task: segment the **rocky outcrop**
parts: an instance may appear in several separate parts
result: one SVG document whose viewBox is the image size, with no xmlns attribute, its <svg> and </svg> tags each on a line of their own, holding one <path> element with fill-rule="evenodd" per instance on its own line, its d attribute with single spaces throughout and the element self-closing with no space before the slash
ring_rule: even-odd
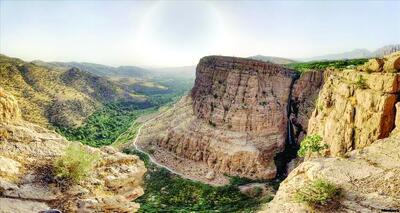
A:
<svg viewBox="0 0 400 213">
<path fill-rule="evenodd" d="M 396 63 L 400 58 L 399 53 L 394 53 L 381 59 L 372 59 L 355 70 L 333 71 L 326 80 L 317 100 L 316 107 L 310 120 L 308 128 L 308 134 L 318 134 L 322 136 L 323 142 L 329 145 L 331 157 L 323 158 L 309 158 L 294 169 L 282 183 L 273 201 L 264 207 L 261 212 L 319 212 L 323 209 L 316 209 L 295 201 L 294 194 L 311 181 L 323 178 L 338 186 L 342 192 L 342 196 L 336 209 L 330 209 L 329 212 L 400 212 L 400 154 L 400 139 L 399 135 L 400 119 L 398 96 L 400 91 L 400 80 Z"/>
<path fill-rule="evenodd" d="M 398 100 L 398 95 L 400 91 L 400 75 L 392 70 L 399 71 L 396 64 L 400 57 L 397 52 L 383 59 L 373 59 L 356 70 L 335 71 L 327 79 L 319 95 L 317 105 L 309 122 L 308 133 L 321 135 L 324 142 L 328 144 L 332 155 L 340 155 L 352 150 L 366 147 L 375 141 L 389 136 L 394 127 L 396 110 L 395 105 Z"/>
<path fill-rule="evenodd" d="M 400 138 L 395 137 L 379 140 L 370 146 L 363 149 L 353 151 L 347 154 L 345 158 L 334 157 L 328 158 L 319 158 L 310 160 L 303 163 L 291 172 L 287 178 L 281 184 L 277 193 L 272 202 L 266 205 L 261 212 L 269 213 L 316 212 L 320 211 L 301 203 L 297 203 L 294 199 L 294 193 L 309 182 L 320 178 L 324 178 L 335 184 L 342 189 L 342 196 L 338 209 L 327 211 L 330 212 L 398 212 L 400 208 Z"/>
<path fill-rule="evenodd" d="M 67 141 L 61 136 L 54 132 L 34 124 L 19 119 L 19 110 L 14 98 L 2 90 L 0 101 L 5 113 L 1 113 L 0 134 L 0 212 L 37 212 L 51 208 L 61 209 L 65 212 L 137 212 L 139 204 L 131 202 L 144 193 L 141 185 L 143 176 L 146 171 L 144 164 L 137 156 L 123 154 L 110 147 L 105 147 L 97 149 L 86 146 L 84 148 L 87 152 L 100 155 L 100 159 L 96 164 L 93 170 L 88 178 L 76 185 L 66 186 L 57 182 L 52 175 L 54 159 L 62 155 L 71 142 Z"/>
<path fill-rule="evenodd" d="M 139 146 L 147 150 L 157 150 L 154 155 L 156 160 L 159 152 L 167 152 L 182 158 L 197 162 L 220 174 L 227 174 L 241 176 L 256 179 L 270 179 L 275 177 L 276 171 L 274 160 L 276 153 L 282 152 L 285 146 L 288 118 L 288 105 L 291 87 L 297 74 L 293 71 L 274 64 L 254 60 L 219 56 L 209 56 L 201 59 L 197 67 L 196 81 L 190 95 L 184 98 L 169 112 L 158 118 L 144 128 L 137 142 Z M 178 166 L 174 166 L 180 172 L 185 169 Z"/>
</svg>

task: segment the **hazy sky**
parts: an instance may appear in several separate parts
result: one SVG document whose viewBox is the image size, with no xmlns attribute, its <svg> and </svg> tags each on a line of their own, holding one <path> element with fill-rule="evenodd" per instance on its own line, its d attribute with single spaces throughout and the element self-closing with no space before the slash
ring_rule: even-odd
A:
<svg viewBox="0 0 400 213">
<path fill-rule="evenodd" d="M 172 66 L 195 65 L 202 56 L 214 54 L 240 56 L 245 57 L 258 54 L 295 58 L 301 58 L 351 50 L 355 48 L 366 48 L 372 50 L 387 44 L 400 43 L 400 1 L 250 1 L 96 1 L 67 1 L 8 1 L 0 0 L 0 53 L 28 60 L 40 59 L 47 61 L 81 61 L 113 65 Z"/>
</svg>

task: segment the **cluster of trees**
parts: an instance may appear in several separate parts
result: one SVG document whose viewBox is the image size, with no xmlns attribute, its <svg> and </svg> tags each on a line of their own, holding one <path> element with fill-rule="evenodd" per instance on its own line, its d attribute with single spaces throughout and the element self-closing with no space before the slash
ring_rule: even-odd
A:
<svg viewBox="0 0 400 213">
<path fill-rule="evenodd" d="M 238 184 L 246 183 L 250 181 L 238 178 L 232 178 L 231 184 L 217 187 L 185 179 L 171 173 L 167 170 L 156 166 L 150 162 L 148 156 L 136 150 L 126 148 L 125 153 L 138 155 L 145 163 L 148 171 L 145 181 L 145 194 L 137 199 L 135 202 L 139 202 L 141 205 L 139 212 L 157 212 L 161 209 L 165 212 L 254 212 L 259 208 L 261 204 L 270 201 L 273 197 L 257 197 L 253 198 L 241 193 L 237 187 Z"/>
<path fill-rule="evenodd" d="M 153 108 L 146 108 L 136 103 L 126 102 L 120 102 L 116 103 L 111 103 L 106 105 L 100 110 L 92 114 L 85 123 L 85 124 L 77 128 L 71 128 L 59 127 L 58 131 L 64 135 L 68 140 L 79 141 L 85 144 L 95 147 L 99 147 L 112 144 L 117 138 L 120 135 L 128 129 L 134 120 L 147 111 L 155 109 Z"/>
<path fill-rule="evenodd" d="M 368 61 L 368 59 L 349 59 L 347 60 L 343 60 L 323 61 L 306 62 L 298 63 L 293 63 L 286 65 L 288 67 L 297 70 L 302 73 L 305 72 L 312 70 L 324 70 L 329 67 L 338 68 L 338 69 L 342 69 L 346 68 L 350 66 L 356 66 L 361 65 Z"/>
</svg>

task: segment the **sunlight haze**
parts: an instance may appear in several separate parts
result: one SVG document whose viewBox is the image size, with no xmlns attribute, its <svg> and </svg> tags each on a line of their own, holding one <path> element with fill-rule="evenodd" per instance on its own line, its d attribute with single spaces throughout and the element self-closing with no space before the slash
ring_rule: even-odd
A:
<svg viewBox="0 0 400 213">
<path fill-rule="evenodd" d="M 330 53 L 336 53 L 359 48 L 366 48 L 370 50 L 389 44 L 398 43 L 400 36 L 400 27 L 394 25 L 400 23 L 400 1 L 394 1 L 329 1 L 214 1 L 43 1 L 2 1 L 0 17 L 0 53 L 27 60 L 64 61 L 81 61 L 112 65 L 134 65 L 148 67 L 162 67 L 195 65 L 202 56 L 209 55 L 226 55 L 246 57 L 257 54 L 290 58 L 301 58 Z"/>
</svg>

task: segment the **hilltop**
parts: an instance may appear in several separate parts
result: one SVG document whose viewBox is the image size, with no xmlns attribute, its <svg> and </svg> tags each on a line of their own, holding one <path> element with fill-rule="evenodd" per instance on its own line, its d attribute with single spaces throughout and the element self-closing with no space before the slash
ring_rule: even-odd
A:
<svg viewBox="0 0 400 213">
<path fill-rule="evenodd" d="M 50 68 L 23 61 L 22 60 L 1 55 L 0 58 L 0 83 L 4 89 L 8 91 L 16 97 L 22 110 L 24 119 L 45 126 L 54 125 L 72 127 L 81 125 L 84 120 L 97 109 L 106 103 L 119 100 L 135 102 L 144 102 L 146 98 L 127 90 L 120 86 L 102 77 L 94 75 L 76 68 L 64 69 L 66 70 Z"/>
</svg>

